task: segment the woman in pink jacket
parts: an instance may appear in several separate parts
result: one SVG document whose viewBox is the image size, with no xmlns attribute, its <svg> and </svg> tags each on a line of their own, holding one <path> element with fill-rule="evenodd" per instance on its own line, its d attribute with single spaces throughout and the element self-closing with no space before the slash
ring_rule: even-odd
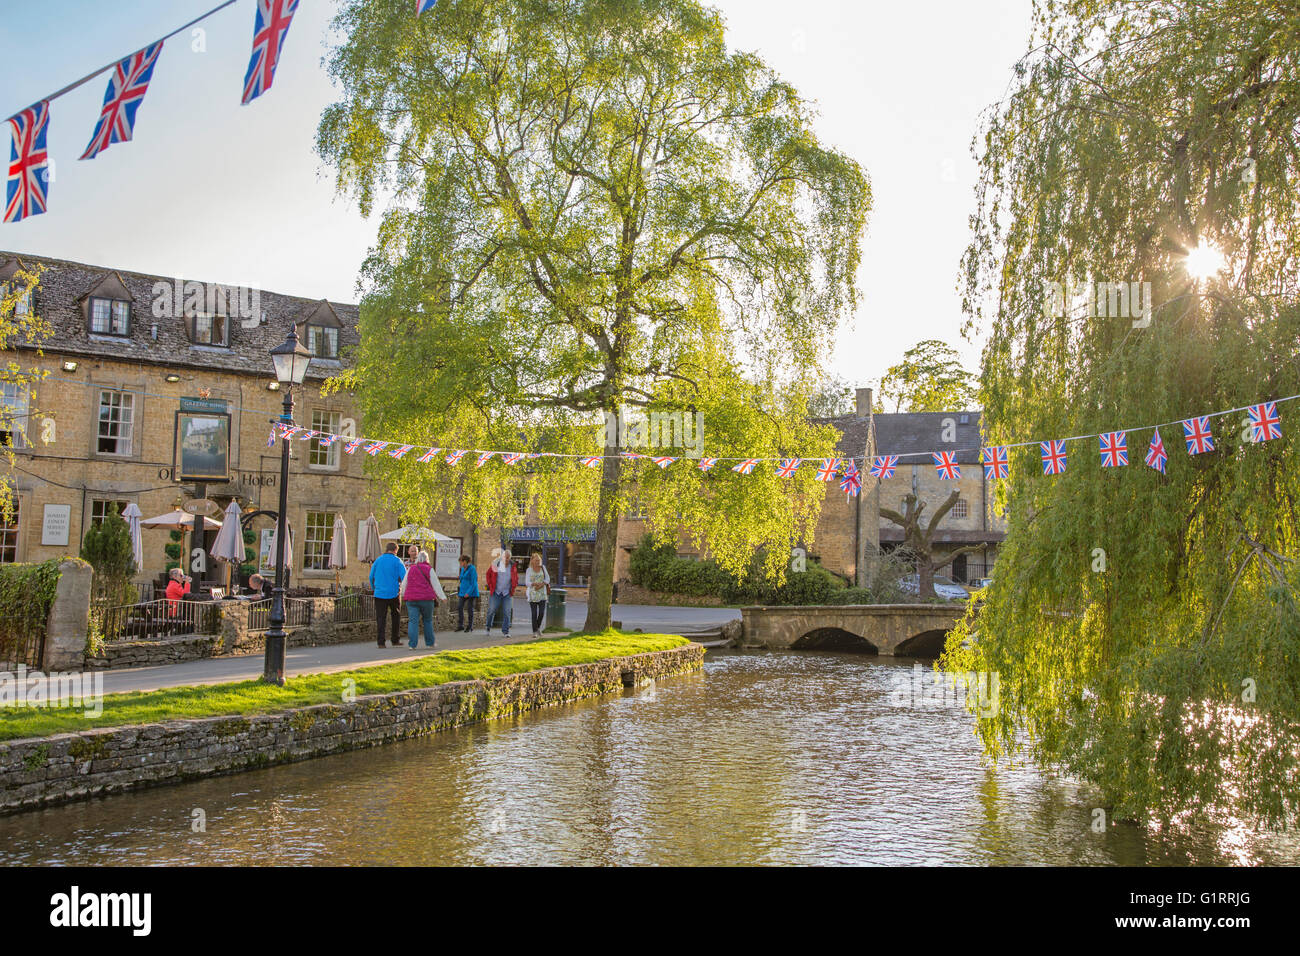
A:
<svg viewBox="0 0 1300 956">
<path fill-rule="evenodd" d="M 409 649 L 414 649 L 418 646 L 417 615 L 423 630 L 426 647 L 433 647 L 436 639 L 433 624 L 434 611 L 438 602 L 447 598 L 430 564 L 428 552 L 421 549 L 403 581 L 403 597 L 410 607 L 408 626 Z"/>
</svg>

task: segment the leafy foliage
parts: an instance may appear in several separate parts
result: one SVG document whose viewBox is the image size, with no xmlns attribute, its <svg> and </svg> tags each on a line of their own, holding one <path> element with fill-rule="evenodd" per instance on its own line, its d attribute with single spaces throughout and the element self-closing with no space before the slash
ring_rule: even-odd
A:
<svg viewBox="0 0 1300 956">
<path fill-rule="evenodd" d="M 44 636 L 51 607 L 55 598 L 60 572 L 61 559 L 53 559 L 40 564 L 0 564 L 0 664 L 22 663 L 24 659 L 23 649 L 37 646 Z"/>
<path fill-rule="evenodd" d="M 851 311 L 870 187 L 856 163 L 815 140 L 809 104 L 753 55 L 727 51 L 721 16 L 693 0 L 493 0 L 443 3 L 417 19 L 387 0 L 347 0 L 335 23 L 347 40 L 331 55 L 330 70 L 343 89 L 342 100 L 324 111 L 317 148 L 367 212 L 382 188 L 393 195 L 363 272 L 362 341 L 354 368 L 334 384 L 354 391 L 368 431 L 457 448 L 520 448 L 570 455 L 597 452 L 604 418 L 629 408 L 703 416 L 708 456 L 829 455 L 835 435 L 804 420 L 817 370 L 840 315 Z M 738 571 L 764 543 L 787 543 L 814 528 L 820 503 L 809 476 L 790 481 L 707 473 L 683 466 L 654 474 L 624 462 L 615 443 L 598 472 L 561 457 L 536 459 L 529 468 L 367 464 L 391 486 L 391 501 L 418 521 L 454 504 L 479 524 L 509 526 L 522 509 L 550 523 L 596 524 L 596 562 L 587 626 L 598 631 L 608 623 L 618 516 L 635 493 L 672 506 L 656 512 L 660 530 L 679 523 L 704 540 L 722 566 Z M 781 574 L 779 553 L 768 570 Z"/>
<path fill-rule="evenodd" d="M 131 603 L 135 595 L 130 581 L 137 571 L 128 524 L 118 513 L 116 504 L 112 504 L 100 522 L 91 524 L 84 537 L 80 555 L 94 569 L 93 590 L 95 599 L 113 605 Z"/>
<path fill-rule="evenodd" d="M 45 376 L 45 371 L 17 360 L 19 346 L 38 346 L 36 354 L 40 354 L 39 346 L 51 333 L 49 325 L 41 319 L 32 305 L 42 269 L 32 271 L 18 270 L 10 280 L 0 284 L 0 347 L 10 358 L 0 366 L 0 383 L 24 389 Z M 0 445 L 7 467 L 0 475 L 0 513 L 7 519 L 11 516 L 13 485 L 12 472 L 16 462 L 13 450 L 16 444 L 11 436 L 21 434 L 31 441 L 38 438 L 31 427 L 36 409 L 28 407 L 26 419 L 20 420 L 8 415 L 8 406 L 0 406 L 0 432 L 5 432 L 6 438 Z M 29 308 L 19 308 L 24 302 Z"/>
<path fill-rule="evenodd" d="M 1207 4 L 1070 2 L 1044 4 L 1037 16 L 1036 47 L 1019 66 L 1012 94 L 990 114 L 984 133 L 975 235 L 964 262 L 969 323 L 989 332 L 980 376 L 989 441 L 1084 434 L 1146 422 L 1167 422 L 1300 392 L 1300 336 L 1297 124 L 1300 120 L 1300 22 L 1293 5 L 1275 0 Z M 1119 816 L 1164 822 L 1217 814 L 1284 827 L 1300 822 L 1300 614 L 1298 410 L 1285 404 L 1283 438 L 1251 445 L 1238 414 L 1216 421 L 1217 452 L 1194 457 L 1182 453 L 1178 426 L 1163 431 L 1170 458 L 1166 476 L 1140 464 L 1150 432 L 1129 434 L 1133 467 L 1103 470 L 1081 442 L 1065 475 L 1044 480 L 1028 449 L 1013 453 L 1011 479 L 1000 486 L 1010 530 L 982 613 L 951 637 L 945 663 L 952 670 L 1000 673 L 1001 711 L 976 725 L 987 752 L 994 757 L 1024 753 L 1095 784 Z M 1154 309 L 1149 327 L 1110 310 L 1045 308 L 1045 283 L 1150 282 Z M 1187 253 L 1204 242 L 1223 251 L 1225 269 L 1200 279 L 1188 272 Z"/>
<path fill-rule="evenodd" d="M 880 383 L 882 395 L 894 399 L 894 411 L 921 412 L 953 411 L 968 408 L 975 404 L 974 377 L 961 366 L 957 352 L 945 343 L 938 340 L 925 340 L 905 351 L 902 362 L 887 369 Z"/>
</svg>

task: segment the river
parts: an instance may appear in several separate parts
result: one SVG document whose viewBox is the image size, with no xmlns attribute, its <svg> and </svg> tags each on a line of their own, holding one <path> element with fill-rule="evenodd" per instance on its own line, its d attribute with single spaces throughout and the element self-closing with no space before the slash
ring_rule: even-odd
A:
<svg viewBox="0 0 1300 956">
<path fill-rule="evenodd" d="M 1088 789 L 1029 767 L 984 766 L 967 715 L 956 704 L 903 706 L 897 687 L 914 676 L 913 662 L 850 654 L 710 652 L 703 672 L 604 698 L 337 756 L 0 818 L 0 864 L 309 864 L 328 865 L 417 864 L 1293 864 L 1300 862 L 1300 839 L 1217 826 L 1169 835 L 1123 824 L 1097 834 Z"/>
</svg>

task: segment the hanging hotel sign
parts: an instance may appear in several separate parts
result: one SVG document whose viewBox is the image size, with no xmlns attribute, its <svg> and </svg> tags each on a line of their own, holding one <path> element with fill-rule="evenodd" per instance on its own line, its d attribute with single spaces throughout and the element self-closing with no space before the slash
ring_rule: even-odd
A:
<svg viewBox="0 0 1300 956">
<path fill-rule="evenodd" d="M 231 418 L 226 401 L 197 398 L 181 398 L 175 421 L 173 467 L 174 480 L 181 482 L 227 482 L 230 477 L 230 448 Z"/>
</svg>

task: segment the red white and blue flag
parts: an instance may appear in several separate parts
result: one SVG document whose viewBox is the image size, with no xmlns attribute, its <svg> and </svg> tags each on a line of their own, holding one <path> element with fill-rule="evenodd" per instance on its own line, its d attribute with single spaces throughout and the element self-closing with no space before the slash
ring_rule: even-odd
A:
<svg viewBox="0 0 1300 956">
<path fill-rule="evenodd" d="M 848 496 L 855 497 L 860 492 L 862 485 L 862 478 L 861 473 L 852 460 L 846 462 L 844 473 L 840 482 L 840 489 L 846 492 Z"/>
<path fill-rule="evenodd" d="M 336 435 L 327 433 L 318 433 L 318 447 L 327 447 L 333 444 L 337 437 Z"/>
<path fill-rule="evenodd" d="M 365 439 L 358 438 L 348 442 L 343 449 L 344 452 L 351 455 L 357 451 L 363 443 Z"/>
<path fill-rule="evenodd" d="M 481 468 L 497 454 L 489 451 L 480 454 L 476 461 L 476 467 Z"/>
<path fill-rule="evenodd" d="M 788 478 L 792 477 L 800 466 L 802 459 L 795 458 L 783 459 L 778 466 L 777 473 L 778 477 Z"/>
<path fill-rule="evenodd" d="M 303 431 L 303 434 L 298 436 L 299 440 L 310 440 L 318 437 L 322 434 L 317 431 L 308 429 Z"/>
<path fill-rule="evenodd" d="M 417 459 L 418 463 L 431 463 L 436 456 L 443 450 L 435 447 L 429 449 Z"/>
<path fill-rule="evenodd" d="M 1009 459 L 1008 446 L 990 446 L 981 449 L 981 460 L 986 480 L 1006 479 L 1009 474 Z"/>
<path fill-rule="evenodd" d="M 1160 435 L 1157 428 L 1154 434 L 1145 457 L 1145 463 L 1162 474 L 1166 473 L 1166 466 L 1168 458 Z"/>
<path fill-rule="evenodd" d="M 50 109 L 48 101 L 41 101 L 8 119 L 12 137 L 11 159 L 8 172 L 4 221 L 12 223 L 46 212 L 49 186 L 47 138 Z"/>
<path fill-rule="evenodd" d="M 375 456 L 391 443 L 384 441 L 371 441 L 365 448 L 366 455 Z"/>
<path fill-rule="evenodd" d="M 416 0 L 416 12 L 417 16 L 433 9 L 437 2 L 437 0 Z"/>
<path fill-rule="evenodd" d="M 1250 407 L 1247 412 L 1251 430 L 1252 441 L 1256 443 L 1281 437 L 1280 419 L 1276 402 L 1269 402 Z"/>
<path fill-rule="evenodd" d="M 388 456 L 394 459 L 401 459 L 416 446 L 411 445 L 402 445 L 386 453 Z"/>
<path fill-rule="evenodd" d="M 508 465 L 512 465 L 516 464 L 524 458 L 524 453 L 507 453 L 503 455 L 503 462 Z"/>
<path fill-rule="evenodd" d="M 456 465 L 467 454 L 467 450 L 455 450 L 446 459 L 446 463 L 450 465 Z"/>
<path fill-rule="evenodd" d="M 655 464 L 662 469 L 667 469 L 671 464 L 675 463 L 678 459 L 674 457 L 660 456 L 652 459 Z"/>
<path fill-rule="evenodd" d="M 271 88 L 290 25 L 300 0 L 257 0 L 257 6 L 252 53 L 245 79 L 242 103 L 247 105 Z"/>
<path fill-rule="evenodd" d="M 1208 416 L 1182 421 L 1188 453 L 1192 455 L 1213 451 L 1215 447 Z"/>
<path fill-rule="evenodd" d="M 158 42 L 125 58 L 115 66 L 107 88 L 100 115 L 85 153 L 81 156 L 82 160 L 92 159 L 112 144 L 132 141 L 137 112 L 146 94 L 158 58 L 163 48 L 163 40 Z"/>
<path fill-rule="evenodd" d="M 959 480 L 961 476 L 960 467 L 956 460 L 956 452 L 933 452 L 932 456 L 936 470 L 940 478 L 944 480 Z"/>
<path fill-rule="evenodd" d="M 279 433 L 279 437 L 286 440 L 290 439 L 302 429 L 298 426 L 282 422 L 278 422 L 273 426 Z"/>
<path fill-rule="evenodd" d="M 706 471 L 712 470 L 718 462 L 719 458 L 709 458 L 701 458 L 698 466 L 699 470 Z"/>
<path fill-rule="evenodd" d="M 1127 446 L 1126 432 L 1122 431 L 1117 431 L 1099 435 L 1099 450 L 1102 468 L 1114 468 L 1129 465 Z"/>
<path fill-rule="evenodd" d="M 581 459 L 581 463 L 586 467 L 593 468 L 600 467 L 602 463 L 602 456 L 589 456 Z"/>
<path fill-rule="evenodd" d="M 823 459 L 821 464 L 818 468 L 816 475 L 817 480 L 825 482 L 835 481 L 840 464 L 840 460 L 836 458 Z"/>
<path fill-rule="evenodd" d="M 887 479 L 893 477 L 896 471 L 899 460 L 899 456 L 883 456 L 874 458 L 873 462 L 869 470 L 869 474 L 880 479 Z"/>
<path fill-rule="evenodd" d="M 732 471 L 745 475 L 751 474 L 758 463 L 758 459 L 746 459 L 731 468 Z"/>
<path fill-rule="evenodd" d="M 1048 440 L 1040 443 L 1040 449 L 1044 475 L 1060 475 L 1066 470 L 1067 462 L 1066 445 L 1064 440 Z"/>
</svg>

